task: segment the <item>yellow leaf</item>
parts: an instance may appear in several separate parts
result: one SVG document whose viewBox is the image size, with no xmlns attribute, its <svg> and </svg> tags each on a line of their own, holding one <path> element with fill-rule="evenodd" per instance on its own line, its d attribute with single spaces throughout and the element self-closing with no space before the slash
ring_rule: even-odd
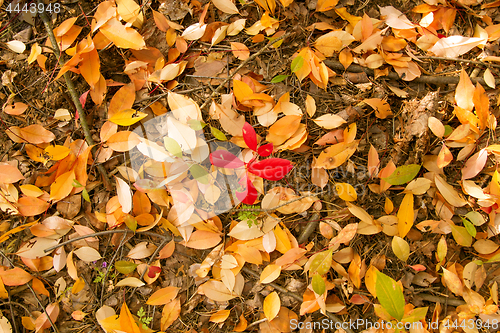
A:
<svg viewBox="0 0 500 333">
<path fill-rule="evenodd" d="M 73 182 L 75 179 L 75 170 L 67 171 L 55 179 L 54 183 L 50 187 L 50 198 L 49 200 L 53 201 L 57 201 L 61 200 L 66 197 L 70 194 L 73 188 Z"/>
<path fill-rule="evenodd" d="M 343 164 L 349 157 L 353 155 L 360 140 L 356 140 L 350 143 L 342 142 L 331 146 L 322 151 L 317 160 L 316 167 L 322 167 L 326 169 L 331 169 L 336 168 Z"/>
<path fill-rule="evenodd" d="M 280 276 L 281 270 L 281 266 L 272 264 L 270 264 L 265 267 L 261 274 L 260 278 L 260 282 L 263 283 L 269 283 L 275 280 Z"/>
<path fill-rule="evenodd" d="M 357 194 L 353 186 L 347 183 L 337 183 L 335 186 L 338 194 L 340 198 L 346 201 L 355 201 L 357 198 Z"/>
<path fill-rule="evenodd" d="M 281 229 L 279 225 L 276 225 L 274 232 L 276 239 L 276 250 L 284 254 L 289 250 L 292 248 L 290 241 L 286 233 Z"/>
<path fill-rule="evenodd" d="M 69 155 L 70 151 L 71 150 L 67 147 L 59 145 L 55 145 L 57 146 L 48 146 L 44 151 L 46 155 L 47 155 L 49 159 L 57 161 L 64 159 L 65 157 Z"/>
<path fill-rule="evenodd" d="M 263 308 L 264 314 L 268 320 L 269 321 L 273 320 L 277 315 L 278 314 L 281 307 L 281 302 L 278 294 L 275 291 L 271 293 L 264 299 L 263 306 Z"/>
<path fill-rule="evenodd" d="M 252 95 L 253 93 L 252 89 L 245 83 L 239 80 L 233 80 L 233 91 L 236 98 L 236 99 L 240 102 Z"/>
<path fill-rule="evenodd" d="M 376 297 L 376 286 L 377 272 L 379 271 L 375 266 L 371 265 L 370 265 L 365 274 L 365 285 L 370 293 L 374 297 Z"/>
<path fill-rule="evenodd" d="M 408 244 L 403 238 L 396 236 L 394 236 L 392 242 L 392 249 L 395 255 L 401 260 L 406 262 L 409 256 L 410 252 L 410 248 Z"/>
<path fill-rule="evenodd" d="M 414 202 L 412 193 L 407 193 L 402 201 L 397 215 L 398 219 L 398 224 L 399 236 L 403 239 L 410 230 L 412 226 L 414 221 L 414 217 L 413 202 Z"/>
<path fill-rule="evenodd" d="M 145 118 L 147 114 L 142 112 L 131 109 L 125 109 L 113 115 L 109 120 L 110 121 L 118 125 L 125 126 L 130 126 Z"/>
</svg>

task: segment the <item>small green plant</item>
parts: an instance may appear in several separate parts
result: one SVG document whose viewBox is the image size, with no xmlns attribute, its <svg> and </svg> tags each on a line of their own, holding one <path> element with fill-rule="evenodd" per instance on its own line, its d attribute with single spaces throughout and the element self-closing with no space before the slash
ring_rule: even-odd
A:
<svg viewBox="0 0 500 333">
<path fill-rule="evenodd" d="M 102 283 L 102 282 L 106 276 L 106 273 L 107 263 L 105 262 L 102 263 L 102 268 L 104 268 L 104 271 L 99 270 L 99 268 L 95 267 L 93 267 L 97 274 L 93 281 L 95 283 Z M 116 273 L 110 273 L 108 277 L 112 280 L 116 277 Z M 112 266 L 112 264 L 110 267 L 111 270 Z"/>
<path fill-rule="evenodd" d="M 243 220 L 241 221 L 246 220 L 249 228 L 250 228 L 254 225 L 258 225 L 258 220 L 259 212 L 255 211 L 241 211 L 239 212 L 238 213 L 238 219 Z M 255 205 L 247 205 L 243 204 L 241 208 L 245 210 L 254 209 L 259 208 Z"/>
<path fill-rule="evenodd" d="M 139 310 L 138 309 L 137 315 L 139 318 L 139 322 L 141 322 L 143 326 L 143 329 L 147 329 L 153 318 L 147 316 L 146 312 L 142 306 Z"/>
</svg>

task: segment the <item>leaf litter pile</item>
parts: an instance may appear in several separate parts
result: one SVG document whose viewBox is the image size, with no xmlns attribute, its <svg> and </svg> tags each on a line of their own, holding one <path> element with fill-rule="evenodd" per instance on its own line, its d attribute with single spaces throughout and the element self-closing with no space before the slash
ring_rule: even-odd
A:
<svg viewBox="0 0 500 333">
<path fill-rule="evenodd" d="M 131 0 L 36 2 L 15 1 L 2 3 L 0 67 L 2 75 L 2 131 L 0 143 L 0 332 L 113 332 L 313 332 L 487 332 L 500 330 L 498 295 L 500 213 L 500 145 L 497 140 L 500 15 L 500 1 L 462 0 L 430 0 L 392 3 L 348 0 L 285 0 L 137 1 Z"/>
</svg>

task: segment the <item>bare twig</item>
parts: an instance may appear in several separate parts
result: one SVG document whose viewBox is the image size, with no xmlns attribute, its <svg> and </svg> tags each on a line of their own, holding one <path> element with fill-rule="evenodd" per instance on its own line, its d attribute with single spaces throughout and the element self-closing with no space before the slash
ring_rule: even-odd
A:
<svg viewBox="0 0 500 333">
<path fill-rule="evenodd" d="M 280 41 L 292 35 L 292 33 L 287 33 L 279 37 L 270 41 L 257 52 L 253 54 L 245 60 L 234 70 L 232 74 L 228 74 L 227 78 L 214 90 L 210 97 L 206 99 L 204 103 L 199 107 L 202 111 L 211 101 L 215 97 L 219 94 L 219 93 L 234 76 L 237 72 L 265 51 L 271 46 Z"/>
<path fill-rule="evenodd" d="M 443 297 L 444 296 L 439 296 L 427 294 L 418 294 L 418 297 L 422 298 L 424 300 L 437 303 L 437 302 L 442 303 L 446 303 L 452 306 L 459 306 L 465 304 L 465 301 L 459 299 Z"/>
<path fill-rule="evenodd" d="M 304 229 L 302 231 L 297 240 L 298 243 L 301 244 L 306 242 L 314 231 L 315 231 L 319 223 L 319 220 L 321 216 L 319 212 L 318 211 L 314 211 L 313 215 L 312 215 Z"/>
<path fill-rule="evenodd" d="M 84 111 L 72 80 L 68 71 L 63 76 L 65 80 L 68 91 L 71 97 L 72 101 L 76 108 L 78 112 L 80 122 L 86 141 L 89 146 L 94 146 L 95 142 L 93 141 L 91 133 L 87 123 L 85 111 Z M 64 63 L 61 57 L 60 58 L 61 53 L 52 29 L 49 17 L 47 15 L 43 10 L 40 14 L 41 17 L 53 48 L 54 48 L 56 56 L 58 57 L 59 65 L 63 67 Z M 104 185 L 108 189 L 110 189 L 110 181 L 106 171 L 103 165 L 97 165 L 97 167 L 102 176 Z M 39 0 L 39 3 L 44 3 L 40 0 Z M 95 155 L 95 146 L 93 149 Z"/>
</svg>

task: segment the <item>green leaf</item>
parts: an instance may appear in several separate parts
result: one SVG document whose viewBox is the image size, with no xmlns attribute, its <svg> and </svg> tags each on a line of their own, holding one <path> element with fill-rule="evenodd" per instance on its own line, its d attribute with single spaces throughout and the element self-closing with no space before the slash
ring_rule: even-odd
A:
<svg viewBox="0 0 500 333">
<path fill-rule="evenodd" d="M 319 295 L 323 295 L 325 293 L 326 289 L 325 281 L 324 280 L 322 276 L 318 274 L 315 274 L 312 279 L 312 287 L 314 292 Z"/>
<path fill-rule="evenodd" d="M 445 126 L 445 131 L 444 135 L 445 137 L 450 135 L 453 131 L 454 129 L 449 125 L 445 125 L 444 128 Z"/>
<path fill-rule="evenodd" d="M 309 270 L 310 274 L 311 275 L 315 273 L 322 275 L 326 274 L 329 270 L 331 266 L 332 260 L 332 254 L 333 250 L 327 250 L 329 251 L 325 251 L 315 254 L 313 259 L 312 260 Z"/>
<path fill-rule="evenodd" d="M 137 228 L 137 222 L 135 218 L 131 215 L 127 214 L 124 219 L 124 221 L 127 227 L 131 230 L 135 232 Z"/>
<path fill-rule="evenodd" d="M 467 231 L 472 237 L 476 237 L 476 233 L 477 233 L 475 226 L 468 220 L 460 216 L 461 219 L 463 223 L 465 228 Z"/>
<path fill-rule="evenodd" d="M 187 123 L 192 129 L 196 131 L 199 130 L 203 129 L 207 124 L 201 121 L 195 120 L 197 119 L 190 119 Z"/>
<path fill-rule="evenodd" d="M 76 188 L 83 187 L 83 185 L 76 179 L 74 179 L 72 185 L 72 186 Z"/>
<path fill-rule="evenodd" d="M 400 287 L 395 280 L 384 274 L 380 272 L 377 272 L 376 286 L 376 290 L 377 298 L 384 309 L 393 317 L 399 321 L 403 318 L 404 312 L 405 301 L 403 293 Z"/>
<path fill-rule="evenodd" d="M 276 76 L 269 82 L 274 83 L 278 83 L 283 81 L 290 75 L 278 75 Z"/>
<path fill-rule="evenodd" d="M 90 203 L 90 199 L 89 196 L 88 191 L 84 188 L 82 192 L 82 196 L 84 199 L 86 201 Z"/>
<path fill-rule="evenodd" d="M 392 185 L 401 185 L 413 180 L 420 170 L 421 166 L 417 164 L 410 164 L 406 165 L 395 168 L 397 169 L 388 177 L 382 179 Z"/>
<path fill-rule="evenodd" d="M 173 139 L 169 137 L 164 137 L 164 145 L 167 151 L 176 156 L 180 158 L 182 157 L 182 149 L 176 140 Z"/>
<path fill-rule="evenodd" d="M 216 128 L 211 126 L 210 128 L 211 130 L 212 135 L 217 139 L 221 141 L 227 141 L 227 138 L 224 133 Z"/>
<path fill-rule="evenodd" d="M 115 264 L 115 269 L 119 272 L 126 275 L 131 273 L 135 270 L 138 265 L 130 261 L 117 261 Z"/>
<path fill-rule="evenodd" d="M 453 237 L 457 243 L 458 244 L 465 247 L 470 247 L 472 244 L 473 239 L 469 232 L 463 227 L 454 225 L 450 225 L 452 232 Z"/>
<path fill-rule="evenodd" d="M 304 58 L 301 56 L 296 56 L 298 57 L 294 58 L 291 64 L 291 72 L 294 73 L 302 68 L 304 64 Z"/>
<path fill-rule="evenodd" d="M 208 175 L 208 171 L 204 168 L 201 166 L 197 164 L 193 164 L 189 169 L 190 172 L 194 179 L 203 184 L 208 184 L 209 182 Z"/>
<path fill-rule="evenodd" d="M 476 226 L 479 226 L 485 223 L 485 221 L 483 217 L 479 212 L 475 211 L 470 211 L 464 216 L 469 220 Z"/>
</svg>

